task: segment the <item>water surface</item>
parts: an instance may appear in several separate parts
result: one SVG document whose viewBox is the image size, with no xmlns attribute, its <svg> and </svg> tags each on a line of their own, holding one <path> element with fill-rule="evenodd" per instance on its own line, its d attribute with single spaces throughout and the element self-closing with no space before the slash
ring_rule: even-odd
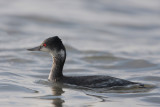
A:
<svg viewBox="0 0 160 107">
<path fill-rule="evenodd" d="M 65 1 L 53 0 L 22 0 L 2 0 L 0 3 L 0 106 L 7 107 L 60 107 L 64 106 L 73 107 L 129 107 L 153 107 L 160 106 L 160 60 L 160 7 L 160 0 L 120 0 L 116 1 L 110 0 L 82 0 L 78 1 L 72 0 Z M 30 52 L 25 49 L 39 45 L 45 38 L 57 35 L 61 38 L 65 45 L 67 50 L 67 56 L 66 63 L 64 67 L 64 74 L 77 76 L 84 75 L 107 75 L 142 83 L 156 85 L 156 88 L 144 90 L 122 90 L 114 91 L 112 90 L 105 92 L 103 90 L 87 89 L 81 87 L 71 86 L 62 86 L 50 83 L 47 79 L 51 67 L 52 61 L 51 57 L 47 53 L 39 52 Z"/>
</svg>

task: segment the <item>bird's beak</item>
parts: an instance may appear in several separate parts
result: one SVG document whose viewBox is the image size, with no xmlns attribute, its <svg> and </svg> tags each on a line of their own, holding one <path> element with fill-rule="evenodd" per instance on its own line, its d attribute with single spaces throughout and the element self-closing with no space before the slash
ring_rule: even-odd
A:
<svg viewBox="0 0 160 107">
<path fill-rule="evenodd" d="M 42 46 L 38 46 L 33 48 L 27 49 L 29 51 L 40 51 L 41 47 Z"/>
</svg>

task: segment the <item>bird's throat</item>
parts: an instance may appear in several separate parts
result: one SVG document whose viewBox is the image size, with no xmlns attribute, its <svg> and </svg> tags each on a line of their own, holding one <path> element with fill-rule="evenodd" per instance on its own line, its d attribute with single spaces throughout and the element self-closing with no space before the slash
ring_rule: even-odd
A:
<svg viewBox="0 0 160 107">
<path fill-rule="evenodd" d="M 58 57 L 53 57 L 53 62 L 52 66 L 48 79 L 50 81 L 57 81 L 61 78 L 63 77 L 63 73 L 62 72 L 64 63 L 65 62 L 60 59 L 61 57 L 56 56 Z"/>
</svg>

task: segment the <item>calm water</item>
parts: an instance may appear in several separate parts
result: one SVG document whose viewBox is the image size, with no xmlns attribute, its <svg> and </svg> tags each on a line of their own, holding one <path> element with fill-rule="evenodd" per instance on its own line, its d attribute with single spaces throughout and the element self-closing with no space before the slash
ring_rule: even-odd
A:
<svg viewBox="0 0 160 107">
<path fill-rule="evenodd" d="M 68 1 L 52 0 L 1 0 L 0 3 L 0 107 L 49 107 L 106 107 L 149 107 L 160 106 L 160 0 L 120 0 L 116 1 L 110 0 L 66 0 Z M 61 86 L 47 82 L 49 72 L 51 67 L 52 61 L 51 57 L 47 53 L 39 52 L 30 52 L 25 49 L 39 45 L 44 39 L 57 34 L 64 41 L 67 51 L 67 60 L 64 69 L 64 75 L 108 75 L 133 81 L 156 85 L 156 88 L 148 90 L 132 90 L 134 89 L 115 91 L 111 90 L 107 92 L 103 92 L 103 90 L 92 90 L 84 89 L 73 86 Z"/>
</svg>

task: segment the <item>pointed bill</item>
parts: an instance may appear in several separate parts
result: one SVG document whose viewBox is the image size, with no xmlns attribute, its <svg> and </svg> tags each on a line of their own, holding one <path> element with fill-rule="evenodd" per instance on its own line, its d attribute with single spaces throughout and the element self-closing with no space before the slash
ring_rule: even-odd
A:
<svg viewBox="0 0 160 107">
<path fill-rule="evenodd" d="M 41 47 L 42 46 L 38 46 L 33 48 L 27 49 L 29 51 L 40 51 Z"/>
</svg>

